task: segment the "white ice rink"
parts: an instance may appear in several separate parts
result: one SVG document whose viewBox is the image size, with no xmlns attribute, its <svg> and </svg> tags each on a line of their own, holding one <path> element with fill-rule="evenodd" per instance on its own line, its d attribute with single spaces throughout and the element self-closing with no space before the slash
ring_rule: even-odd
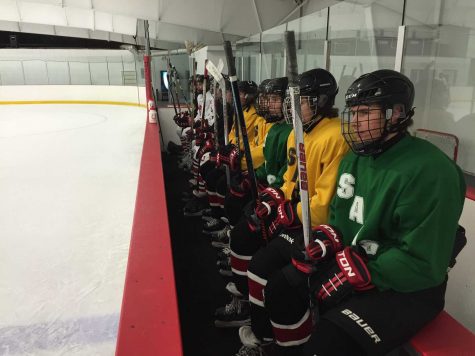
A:
<svg viewBox="0 0 475 356">
<path fill-rule="evenodd" d="M 114 355 L 115 345 L 125 275 L 146 117 L 145 108 L 105 105 L 0 105 L 0 355 Z"/>
</svg>

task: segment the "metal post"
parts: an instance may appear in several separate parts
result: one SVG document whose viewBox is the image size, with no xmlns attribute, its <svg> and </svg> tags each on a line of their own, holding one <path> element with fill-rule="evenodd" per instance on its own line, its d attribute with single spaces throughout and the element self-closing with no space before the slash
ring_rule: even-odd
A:
<svg viewBox="0 0 475 356">
<path fill-rule="evenodd" d="M 88 62 L 88 69 L 89 71 L 90 85 L 94 84 L 92 82 L 92 75 L 91 71 L 90 62 Z"/>
<path fill-rule="evenodd" d="M 20 61 L 22 69 L 23 78 L 23 82 L 25 86 L 27 84 L 26 82 L 26 78 L 24 68 L 23 61 Z"/>
<path fill-rule="evenodd" d="M 395 65 L 394 70 L 400 72 L 401 72 L 402 68 L 403 55 L 404 49 L 405 34 L 406 26 L 399 26 L 398 31 L 397 45 L 396 49 L 395 60 Z"/>
<path fill-rule="evenodd" d="M 108 63 L 107 56 L 106 58 L 106 62 L 107 74 L 108 84 L 110 87 L 110 76 Z"/>
<path fill-rule="evenodd" d="M 325 40 L 324 43 L 324 60 L 323 67 L 327 70 L 329 71 L 330 69 L 330 57 L 331 51 L 330 47 L 331 43 L 329 40 Z"/>
</svg>

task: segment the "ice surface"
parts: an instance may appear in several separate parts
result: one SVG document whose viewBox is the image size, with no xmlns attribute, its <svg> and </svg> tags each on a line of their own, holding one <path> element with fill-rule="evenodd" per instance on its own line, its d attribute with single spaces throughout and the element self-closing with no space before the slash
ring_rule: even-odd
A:
<svg viewBox="0 0 475 356">
<path fill-rule="evenodd" d="M 146 116 L 145 108 L 105 105 L 0 105 L 0 355 L 113 355 L 114 351 L 125 275 Z"/>
</svg>

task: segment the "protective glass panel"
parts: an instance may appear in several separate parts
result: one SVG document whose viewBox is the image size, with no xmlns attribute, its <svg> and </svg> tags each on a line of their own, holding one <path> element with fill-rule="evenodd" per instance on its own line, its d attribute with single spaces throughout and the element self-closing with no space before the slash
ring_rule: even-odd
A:
<svg viewBox="0 0 475 356">
<path fill-rule="evenodd" d="M 34 61 L 24 61 L 23 64 L 25 79 L 25 84 L 30 85 L 43 84 L 48 83 L 48 76 L 47 71 L 46 62 L 37 60 Z"/>
<path fill-rule="evenodd" d="M 380 69 L 394 69 L 398 29 L 401 22 L 403 6 L 403 0 L 379 0 L 365 4 L 359 4 L 344 2 L 331 7 L 329 19 L 329 38 L 331 45 L 330 70 L 335 77 L 339 85 L 339 93 L 336 99 L 336 106 L 342 111 L 345 105 L 344 96 L 347 89 L 356 78 L 365 73 Z"/>
<path fill-rule="evenodd" d="M 46 61 L 48 76 L 48 80 L 49 80 L 48 84 L 55 85 L 66 85 L 70 84 L 69 70 L 69 66 L 68 62 L 64 62 L 48 61 L 47 63 Z M 43 84 L 45 83 L 40 83 Z"/>
<path fill-rule="evenodd" d="M 475 158 L 473 154 L 475 147 L 475 30 L 467 27 L 458 27 L 447 25 L 433 27 L 425 26 L 408 26 L 406 30 L 406 45 L 403 61 L 403 71 L 415 84 L 415 113 L 413 130 L 420 129 L 426 129 L 454 135 L 459 139 L 458 163 L 462 169 L 471 175 L 475 174 Z"/>
</svg>

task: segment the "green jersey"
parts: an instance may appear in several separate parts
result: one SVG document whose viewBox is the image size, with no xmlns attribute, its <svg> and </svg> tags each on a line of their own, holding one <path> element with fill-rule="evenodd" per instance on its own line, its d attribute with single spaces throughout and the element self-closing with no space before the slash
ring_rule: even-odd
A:
<svg viewBox="0 0 475 356">
<path fill-rule="evenodd" d="M 441 284 L 444 280 L 451 255 L 455 236 L 465 197 L 465 185 L 462 171 L 441 151 L 429 142 L 407 135 L 384 152 L 375 158 L 355 155 L 352 151 L 340 163 L 337 184 L 337 190 L 330 208 L 330 223 L 341 230 L 345 246 L 360 243 L 370 252 L 369 268 L 373 282 L 379 290 L 391 289 L 402 292 L 409 292 L 425 289 Z"/>
<path fill-rule="evenodd" d="M 280 188 L 283 183 L 283 175 L 287 168 L 287 140 L 289 135 L 292 130 L 292 125 L 285 123 L 275 123 L 268 132 L 265 139 L 263 150 L 265 161 L 256 171 L 256 175 L 259 181 L 266 182 L 269 186 Z"/>
</svg>

